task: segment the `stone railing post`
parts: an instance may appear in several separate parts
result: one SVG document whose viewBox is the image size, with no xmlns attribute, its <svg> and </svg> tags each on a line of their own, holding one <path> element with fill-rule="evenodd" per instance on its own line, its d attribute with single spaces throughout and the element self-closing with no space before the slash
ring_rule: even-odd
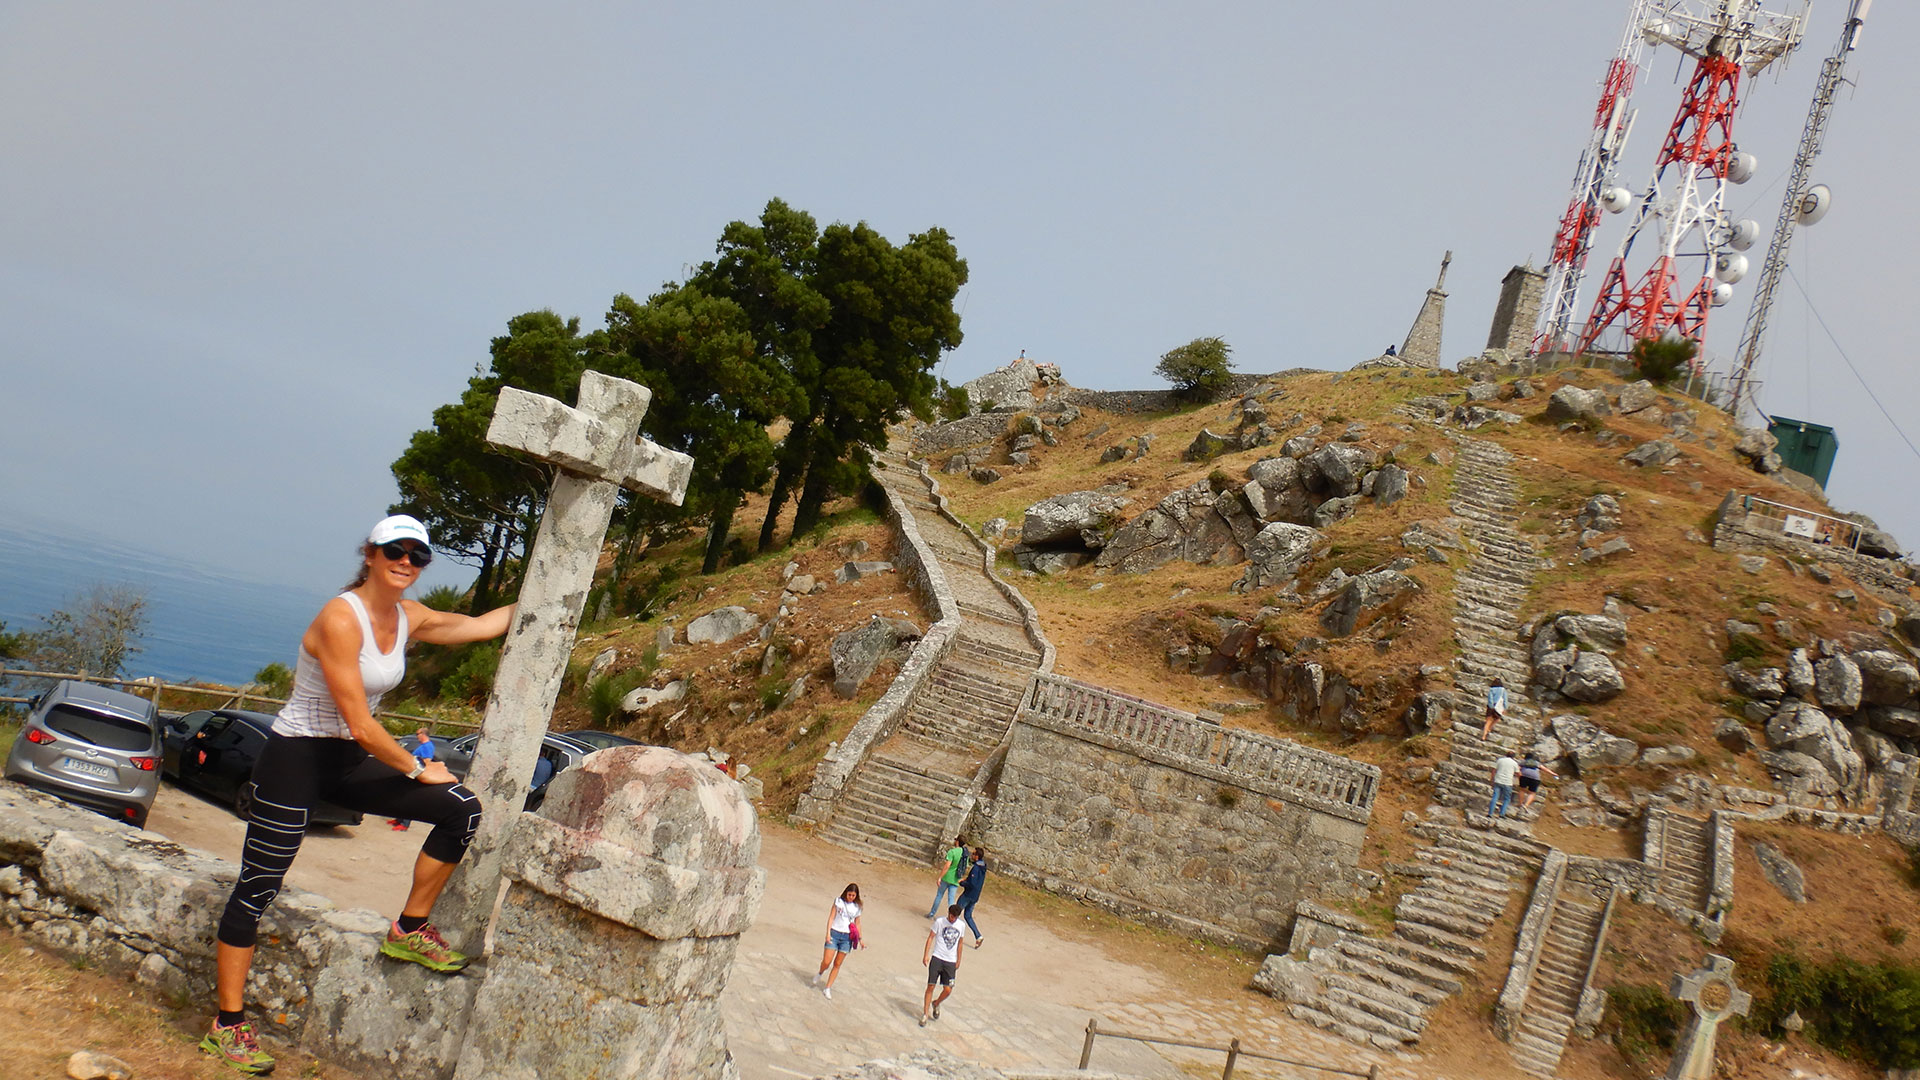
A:
<svg viewBox="0 0 1920 1080">
<path fill-rule="evenodd" d="M 608 749 L 557 776 L 540 814 L 521 814 L 503 848 L 503 868 L 510 887 L 495 925 L 495 946 L 470 1022 L 455 1080 L 538 1080 L 542 1078 L 736 1078 L 719 1009 L 740 936 L 753 921 L 764 890 L 757 821 L 738 784 L 705 763 L 662 747 Z"/>
</svg>

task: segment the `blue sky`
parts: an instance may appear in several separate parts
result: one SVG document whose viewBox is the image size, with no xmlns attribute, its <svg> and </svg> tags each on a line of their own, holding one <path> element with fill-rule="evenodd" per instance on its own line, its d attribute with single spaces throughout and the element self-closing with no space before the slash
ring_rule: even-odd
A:
<svg viewBox="0 0 1920 1080">
<path fill-rule="evenodd" d="M 721 227 L 779 196 L 825 220 L 866 220 L 896 241 L 936 223 L 952 232 L 973 276 L 963 296 L 965 342 L 944 364 L 956 382 L 1029 351 L 1085 387 L 1152 386 L 1157 355 L 1200 334 L 1226 337 L 1242 370 L 1347 366 L 1402 338 L 1445 249 L 1454 250 L 1445 354 L 1452 363 L 1483 345 L 1499 279 L 1514 262 L 1544 259 L 1627 4 L 1347 2 L 1343 4 L 304 5 L 6 3 L 0 11 L 0 438 L 0 502 L 56 534 L 106 531 L 245 579 L 329 584 L 341 577 L 351 546 L 394 495 L 386 467 L 438 404 L 454 398 L 510 315 L 546 306 L 596 325 L 616 291 L 644 294 L 708 256 Z M 1794 269 L 1852 360 L 1904 426 L 1920 383 L 1909 362 L 1919 77 L 1894 46 L 1920 39 L 1913 5 L 1885 4 L 1871 23 L 1815 178 L 1835 187 L 1836 209 L 1796 241 Z M 1764 373 L 1768 408 L 1841 429 L 1832 495 L 1920 545 L 1920 511 L 1889 478 L 1920 464 L 1867 398 L 1790 283 L 1777 305 Z M 1804 48 L 1783 73 L 1750 82 L 1736 135 L 1762 162 L 1734 206 L 1770 227 L 1815 73 L 1839 31 L 1840 5 L 1820 2 Z M 1639 187 L 1679 96 L 1675 55 L 1653 53 L 1626 175 Z M 1718 312 L 1708 348 L 1731 353 L 1751 292 Z M 1618 237 L 1607 231 L 1596 246 L 1596 278 Z"/>
</svg>

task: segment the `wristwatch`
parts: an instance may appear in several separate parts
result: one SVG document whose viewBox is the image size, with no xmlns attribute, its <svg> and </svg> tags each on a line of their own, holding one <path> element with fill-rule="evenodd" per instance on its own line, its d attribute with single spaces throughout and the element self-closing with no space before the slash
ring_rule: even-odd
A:
<svg viewBox="0 0 1920 1080">
<path fill-rule="evenodd" d="M 427 762 L 423 759 L 417 759 L 414 768 L 406 774 L 406 778 L 410 780 L 417 780 L 424 772 L 427 766 Z"/>
</svg>

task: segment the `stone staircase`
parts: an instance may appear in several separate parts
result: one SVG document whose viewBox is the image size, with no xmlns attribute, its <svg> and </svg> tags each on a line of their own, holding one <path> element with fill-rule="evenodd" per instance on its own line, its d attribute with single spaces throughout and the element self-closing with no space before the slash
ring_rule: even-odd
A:
<svg viewBox="0 0 1920 1080">
<path fill-rule="evenodd" d="M 1451 510 L 1469 523 L 1465 532 L 1475 549 L 1455 580 L 1454 637 L 1461 651 L 1455 662 L 1455 697 L 1449 757 L 1435 772 L 1436 800 L 1443 804 L 1485 810 L 1491 796 L 1490 772 L 1501 747 L 1519 754 L 1532 745 L 1539 733 L 1539 713 L 1526 694 L 1532 675 L 1529 651 L 1517 642 L 1518 613 L 1528 596 L 1538 559 L 1530 543 L 1515 529 L 1515 485 L 1509 466 L 1513 456 L 1497 443 L 1461 437 L 1459 441 Z M 1502 680 L 1509 698 L 1506 714 L 1486 741 L 1481 738 L 1487 690 L 1495 678 Z M 1537 805 L 1527 817 L 1538 817 Z"/>
<path fill-rule="evenodd" d="M 986 575 L 983 552 L 974 539 L 937 509 L 929 485 L 912 462 L 896 450 L 876 453 L 875 477 L 909 508 L 922 539 L 933 553 L 964 619 L 953 644 L 917 693 L 894 733 L 879 745 L 855 771 L 822 834 L 848 849 L 916 864 L 927 864 L 948 841 L 948 817 L 984 762 L 1006 734 L 1043 657 L 1026 635 L 1023 614 Z"/>
<path fill-rule="evenodd" d="M 1593 957 L 1601 943 L 1606 903 L 1588 890 L 1567 882 L 1554 902 L 1522 1012 L 1512 1038 L 1510 1054 L 1515 1064 L 1523 1070 L 1544 1077 L 1553 1077 L 1573 1027 Z"/>
<path fill-rule="evenodd" d="M 1390 935 L 1378 938 L 1343 932 L 1334 942 L 1313 949 L 1305 964 L 1319 991 L 1308 1000 L 1292 1000 L 1288 1011 L 1296 1018 L 1359 1042 L 1391 1050 L 1419 1039 L 1432 1009 L 1464 986 L 1465 981 L 1489 955 L 1482 939 L 1508 906 L 1516 879 L 1524 881 L 1539 865 L 1547 849 L 1524 835 L 1523 827 L 1511 822 L 1484 829 L 1433 821 L 1415 824 L 1412 831 L 1433 843 L 1416 853 L 1417 862 L 1388 868 L 1398 875 L 1420 878 L 1420 885 L 1402 896 L 1395 908 L 1396 925 Z"/>
<path fill-rule="evenodd" d="M 1659 816 L 1662 835 L 1659 847 L 1659 892 L 1687 911 L 1708 912 L 1712 884 L 1711 860 L 1714 837 L 1709 823 L 1680 813 L 1669 811 Z"/>
</svg>

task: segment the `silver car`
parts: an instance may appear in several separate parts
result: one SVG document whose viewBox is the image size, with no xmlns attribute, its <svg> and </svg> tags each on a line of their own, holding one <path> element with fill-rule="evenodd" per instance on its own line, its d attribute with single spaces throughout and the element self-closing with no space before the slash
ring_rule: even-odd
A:
<svg viewBox="0 0 1920 1080">
<path fill-rule="evenodd" d="M 38 697 L 7 758 L 4 771 L 5 779 L 21 782 L 138 827 L 144 827 L 158 789 L 162 744 L 157 714 L 153 702 L 124 692 L 63 680 Z"/>
</svg>

